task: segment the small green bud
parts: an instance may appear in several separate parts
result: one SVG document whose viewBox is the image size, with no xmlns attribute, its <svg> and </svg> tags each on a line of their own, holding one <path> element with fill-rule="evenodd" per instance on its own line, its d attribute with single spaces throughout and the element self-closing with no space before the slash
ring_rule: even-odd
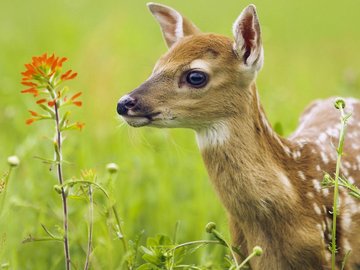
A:
<svg viewBox="0 0 360 270">
<path fill-rule="evenodd" d="M 55 191 L 59 194 L 61 194 L 62 191 L 61 186 L 57 185 L 53 185 L 55 186 L 53 187 Z"/>
<path fill-rule="evenodd" d="M 340 108 L 344 109 L 346 104 L 345 105 L 345 100 L 342 98 L 336 98 L 335 103 L 334 101 L 334 105 L 336 109 L 340 109 Z"/>
<path fill-rule="evenodd" d="M 325 173 L 324 178 L 323 177 L 324 181 L 329 182 L 331 182 L 331 176 L 327 173 Z"/>
<path fill-rule="evenodd" d="M 213 222 L 209 222 L 206 226 L 205 228 L 207 233 L 212 233 L 214 229 L 215 230 L 216 228 L 216 224 Z"/>
<path fill-rule="evenodd" d="M 7 160 L 9 165 L 12 167 L 17 167 L 20 163 L 20 161 L 18 157 L 14 155 L 15 156 L 9 156 Z"/>
<path fill-rule="evenodd" d="M 110 163 L 106 165 L 106 168 L 109 173 L 112 174 L 116 173 L 119 169 L 118 165 L 114 163 Z"/>
<path fill-rule="evenodd" d="M 263 253 L 263 251 L 261 247 L 259 246 L 255 246 L 253 249 L 253 253 L 257 256 L 261 256 Z"/>
</svg>

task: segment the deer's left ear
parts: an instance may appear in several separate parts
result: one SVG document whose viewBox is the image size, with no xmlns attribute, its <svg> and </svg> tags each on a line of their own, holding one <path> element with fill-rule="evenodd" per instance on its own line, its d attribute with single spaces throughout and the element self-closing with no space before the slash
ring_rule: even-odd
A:
<svg viewBox="0 0 360 270">
<path fill-rule="evenodd" d="M 263 51 L 261 39 L 261 33 L 259 21 L 257 16 L 256 9 L 254 5 L 250 5 L 244 9 L 235 22 L 233 26 L 233 33 L 235 40 L 234 49 L 245 65 L 256 70 L 260 70 L 263 64 Z"/>
<path fill-rule="evenodd" d="M 153 3 L 148 3 L 147 5 L 151 12 L 159 23 L 163 33 L 164 38 L 169 48 L 180 39 L 185 36 L 192 35 L 199 33 L 200 31 L 196 26 L 184 17 L 177 11 L 171 8 L 164 5 Z"/>
</svg>

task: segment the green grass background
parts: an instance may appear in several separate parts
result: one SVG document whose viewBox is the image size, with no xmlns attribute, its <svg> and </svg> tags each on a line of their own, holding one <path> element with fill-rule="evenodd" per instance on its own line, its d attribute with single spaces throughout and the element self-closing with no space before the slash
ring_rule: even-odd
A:
<svg viewBox="0 0 360 270">
<path fill-rule="evenodd" d="M 135 129 L 122 125 L 116 114 L 116 103 L 119 97 L 135 88 L 148 77 L 156 60 L 166 49 L 158 25 L 148 11 L 143 0 L 92 1 L 80 0 L 53 1 L 37 0 L 32 1 L 2 0 L 0 7 L 0 169 L 6 171 L 6 157 L 16 153 L 21 159 L 21 165 L 11 178 L 5 208 L 0 221 L 0 264 L 9 265 L 9 269 L 63 269 L 63 247 L 57 242 L 21 244 L 22 240 L 30 233 L 37 236 L 44 235 L 40 224 L 45 224 L 52 230 L 61 225 L 60 197 L 52 190 L 56 180 L 54 173 L 33 156 L 52 157 L 51 140 L 54 131 L 45 121 L 26 127 L 24 122 L 28 115 L 27 109 L 35 109 L 34 101 L 30 95 L 21 95 L 20 73 L 33 56 L 46 52 L 69 57 L 66 66 L 79 72 L 78 79 L 68 84 L 74 89 L 83 91 L 84 107 L 75 110 L 71 118 L 86 122 L 86 128 L 81 132 L 67 133 L 64 149 L 65 160 L 71 161 L 65 168 L 66 177 L 77 176 L 82 169 L 95 168 L 101 181 L 107 178 L 105 167 L 108 162 L 116 162 L 121 169 L 113 184 L 119 211 L 127 237 L 134 238 L 141 230 L 145 230 L 145 237 L 156 233 L 173 234 L 176 221 L 181 221 L 179 241 L 188 241 L 206 237 L 204 227 L 208 221 L 215 221 L 220 229 L 227 234 L 226 215 L 209 182 L 192 131 L 143 128 Z M 359 96 L 360 52 L 360 2 L 356 0 L 332 1 L 315 1 L 255 0 L 262 26 L 265 53 L 265 65 L 257 80 L 262 102 L 272 123 L 281 122 L 286 135 L 296 127 L 299 114 L 311 100 L 332 96 Z M 243 8 L 250 3 L 246 1 L 184 0 L 165 0 L 161 2 L 172 6 L 191 19 L 204 31 L 231 35 L 232 24 Z M 118 269 L 123 255 L 122 247 L 107 224 L 99 206 L 96 211 L 95 234 L 95 248 L 92 263 L 93 269 Z M 70 237 L 73 260 L 81 270 L 86 244 L 86 202 L 70 200 Z M 192 262 L 206 260 L 199 254 Z"/>
</svg>

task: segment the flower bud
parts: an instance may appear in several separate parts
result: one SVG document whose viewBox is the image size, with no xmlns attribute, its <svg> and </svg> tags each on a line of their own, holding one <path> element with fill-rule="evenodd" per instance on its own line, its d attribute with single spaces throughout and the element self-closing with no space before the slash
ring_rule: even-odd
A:
<svg viewBox="0 0 360 270">
<path fill-rule="evenodd" d="M 61 194 L 62 191 L 61 186 L 57 185 L 53 185 L 55 186 L 53 187 L 55 191 L 59 194 Z"/>
<path fill-rule="evenodd" d="M 20 161 L 18 157 L 14 155 L 13 156 L 9 156 L 7 160 L 9 165 L 12 167 L 17 167 L 20 163 Z"/>
<path fill-rule="evenodd" d="M 345 100 L 342 98 L 336 98 L 335 102 L 334 103 L 335 108 L 338 109 L 342 108 L 343 110 L 345 107 Z"/>
<path fill-rule="evenodd" d="M 216 224 L 213 222 L 209 222 L 206 226 L 205 228 L 207 233 L 212 233 L 214 229 L 215 230 L 216 228 Z"/>
<path fill-rule="evenodd" d="M 116 173 L 119 169 L 118 165 L 114 163 L 110 163 L 106 165 L 106 168 L 109 173 L 112 174 Z"/>
<path fill-rule="evenodd" d="M 259 246 L 255 246 L 253 249 L 253 254 L 254 252 L 255 256 L 261 256 L 263 253 L 263 251 L 261 247 Z"/>
</svg>

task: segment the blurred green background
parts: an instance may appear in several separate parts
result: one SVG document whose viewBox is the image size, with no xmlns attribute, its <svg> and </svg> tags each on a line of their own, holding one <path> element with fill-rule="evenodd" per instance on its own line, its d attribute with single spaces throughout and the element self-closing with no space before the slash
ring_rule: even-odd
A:
<svg viewBox="0 0 360 270">
<path fill-rule="evenodd" d="M 222 232 L 227 232 L 226 215 L 209 182 L 192 131 L 180 130 L 134 129 L 122 124 L 116 114 L 116 104 L 119 97 L 136 87 L 148 77 L 156 60 L 166 49 L 158 25 L 147 9 L 144 1 L 105 1 L 76 0 L 56 1 L 36 0 L 32 1 L 2 0 L 0 6 L 0 170 L 6 172 L 6 158 L 14 153 L 20 157 L 21 165 L 11 178 L 5 208 L 0 219 L 0 264 L 11 269 L 63 269 L 62 244 L 54 242 L 22 244 L 22 240 L 30 233 L 37 236 L 44 235 L 40 224 L 45 224 L 54 231 L 61 222 L 60 197 L 52 190 L 56 180 L 54 173 L 33 156 L 52 157 L 51 141 L 53 130 L 46 121 L 27 126 L 23 123 L 28 116 L 27 110 L 36 108 L 31 95 L 21 95 L 20 72 L 24 70 L 23 64 L 29 62 L 32 57 L 46 52 L 68 57 L 65 68 L 72 68 L 79 73 L 78 79 L 68 84 L 72 89 L 83 91 L 83 108 L 74 110 L 72 118 L 87 123 L 83 132 L 67 133 L 64 149 L 65 159 L 70 162 L 65 167 L 66 177 L 77 176 L 82 169 L 93 168 L 98 172 L 100 182 L 107 178 L 105 167 L 108 162 L 116 162 L 120 168 L 117 178 L 113 180 L 113 191 L 127 236 L 133 239 L 140 231 L 145 230 L 145 237 L 156 233 L 173 234 L 176 222 L 180 220 L 179 241 L 188 241 L 206 237 L 204 227 L 208 221 L 215 221 Z M 281 123 L 287 136 L 296 126 L 299 114 L 311 100 L 332 96 L 354 96 L 359 98 L 360 80 L 360 4 L 359 0 L 329 1 L 315 1 L 255 0 L 262 27 L 265 56 L 265 65 L 258 78 L 258 86 L 262 102 L 272 123 Z M 164 0 L 161 2 L 177 9 L 204 31 L 231 35 L 232 24 L 243 8 L 250 3 L 246 1 L 184 0 Z M 103 215 L 100 204 L 96 211 L 95 234 L 95 248 L 92 263 L 93 269 L 118 269 L 123 255 L 121 243 L 116 240 Z M 70 238 L 74 263 L 81 267 L 84 257 L 87 229 L 86 221 L 87 213 L 86 202 L 70 200 Z M 205 260 L 204 255 L 199 254 L 192 262 Z"/>
</svg>

